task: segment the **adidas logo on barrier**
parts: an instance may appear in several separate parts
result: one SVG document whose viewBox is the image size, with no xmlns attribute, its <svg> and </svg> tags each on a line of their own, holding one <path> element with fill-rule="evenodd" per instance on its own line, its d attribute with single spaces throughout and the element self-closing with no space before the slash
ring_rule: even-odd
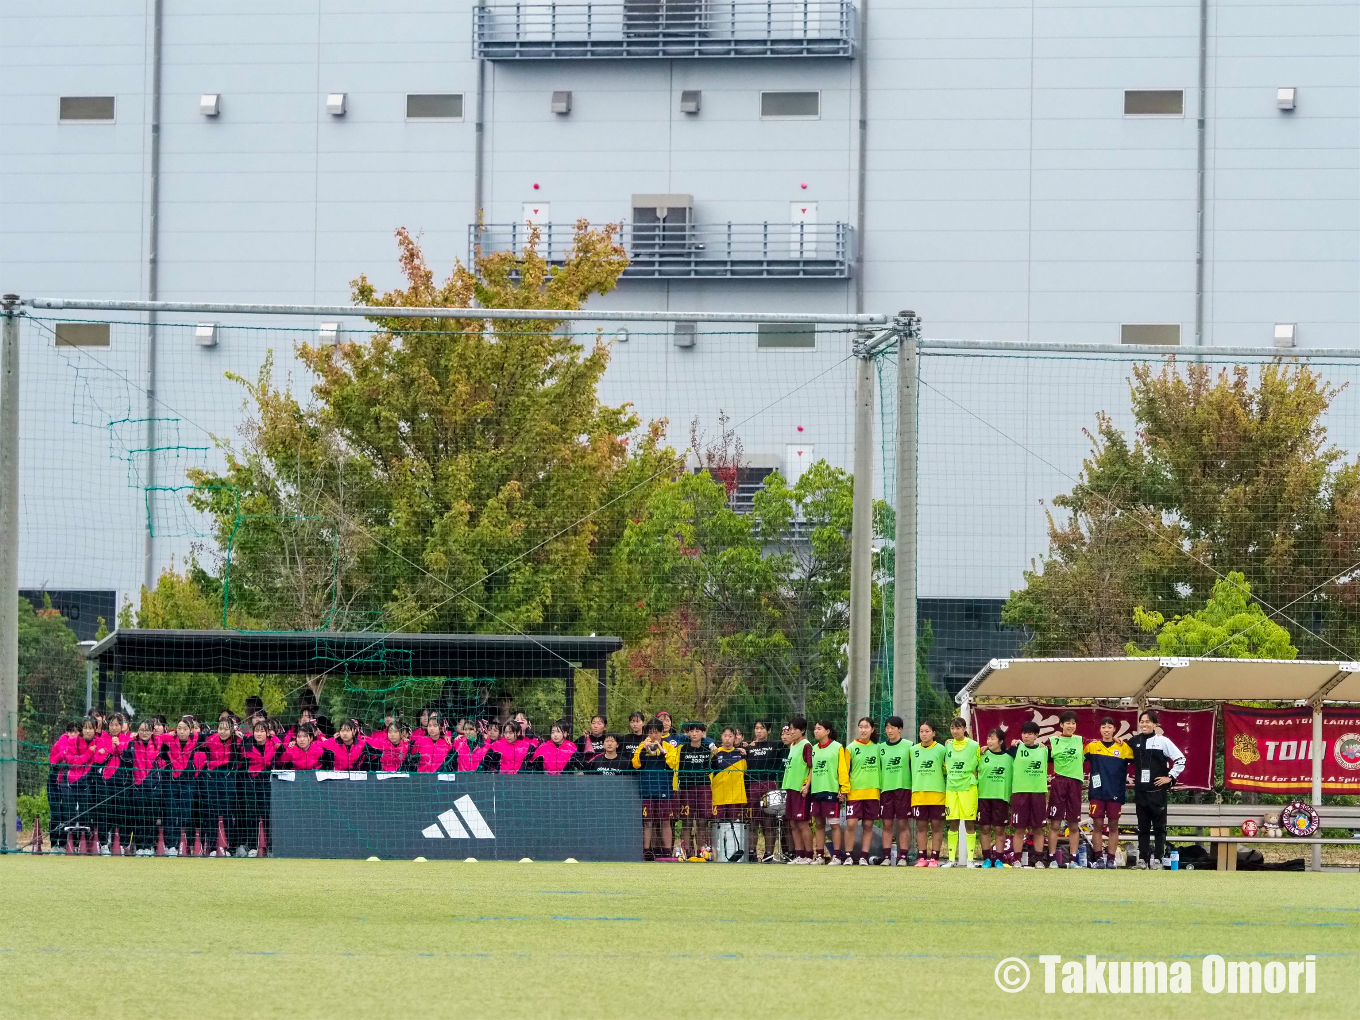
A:
<svg viewBox="0 0 1360 1020">
<path fill-rule="evenodd" d="M 436 824 L 431 825 L 422 830 L 422 834 L 425 838 L 436 839 L 447 838 L 462 839 L 470 838 L 483 839 L 494 839 L 495 835 L 470 796 L 464 795 L 456 800 L 453 807 L 438 815 Z"/>
</svg>

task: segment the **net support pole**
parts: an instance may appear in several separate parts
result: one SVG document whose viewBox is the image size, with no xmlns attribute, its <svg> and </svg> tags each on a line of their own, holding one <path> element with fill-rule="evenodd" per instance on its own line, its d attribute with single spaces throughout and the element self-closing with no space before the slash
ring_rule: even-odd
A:
<svg viewBox="0 0 1360 1020">
<path fill-rule="evenodd" d="M 19 297 L 10 293 L 2 298 L 3 328 L 0 337 L 0 852 L 16 851 L 15 820 L 17 814 L 18 688 L 19 425 Z"/>
<path fill-rule="evenodd" d="M 1314 807 L 1320 809 L 1322 801 L 1324 740 L 1323 733 L 1323 710 L 1322 703 L 1313 705 L 1312 730 L 1312 769 L 1311 802 Z M 1311 870 L 1320 871 L 1322 866 L 1321 853 L 1321 844 L 1313 843 L 1311 849 Z"/>
<path fill-rule="evenodd" d="M 860 355 L 856 360 L 855 421 L 853 464 L 853 483 L 849 644 L 849 667 L 847 689 L 847 741 L 854 730 L 856 720 L 869 714 L 872 610 L 873 472 L 873 429 L 875 370 L 872 356 Z"/>
<path fill-rule="evenodd" d="M 898 349 L 896 464 L 896 502 L 894 576 L 893 689 L 892 712 L 903 719 L 905 732 L 911 740 L 916 736 L 917 628 L 917 562 L 918 510 L 917 506 L 918 344 L 921 332 L 920 319 L 911 311 L 902 311 L 896 318 Z"/>
</svg>

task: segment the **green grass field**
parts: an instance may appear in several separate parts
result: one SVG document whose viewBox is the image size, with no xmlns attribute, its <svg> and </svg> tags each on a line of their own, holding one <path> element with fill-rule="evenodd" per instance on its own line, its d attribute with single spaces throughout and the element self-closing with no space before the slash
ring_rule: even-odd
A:
<svg viewBox="0 0 1360 1020">
<path fill-rule="evenodd" d="M 1309 1018 L 1354 1017 L 1360 998 L 1360 876 L 1349 874 L 1116 873 L 694 865 L 101 859 L 21 856 L 0 859 L 0 1015 L 7 1017 L 334 1017 L 338 1016 L 587 1018 L 655 1016 L 948 1016 L 1140 1014 L 1151 1017 L 1275 1017 L 1298 1009 Z M 1189 995 L 1107 996 L 1044 994 L 1039 954 L 1191 961 L 1195 992 Z M 1200 990 L 1200 956 L 1266 960 L 1318 955 L 1316 995 L 1207 995 Z M 999 960 L 1024 957 L 1034 976 L 1025 991 L 1006 995 L 993 979 Z"/>
</svg>

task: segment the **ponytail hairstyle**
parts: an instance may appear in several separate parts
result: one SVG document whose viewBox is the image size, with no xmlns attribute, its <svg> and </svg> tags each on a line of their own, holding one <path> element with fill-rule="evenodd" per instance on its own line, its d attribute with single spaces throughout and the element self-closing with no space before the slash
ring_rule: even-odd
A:
<svg viewBox="0 0 1360 1020">
<path fill-rule="evenodd" d="M 837 739 L 836 730 L 834 725 L 831 721 L 824 719 L 818 719 L 817 724 L 827 731 L 829 735 L 829 739 L 833 740 Z"/>
</svg>

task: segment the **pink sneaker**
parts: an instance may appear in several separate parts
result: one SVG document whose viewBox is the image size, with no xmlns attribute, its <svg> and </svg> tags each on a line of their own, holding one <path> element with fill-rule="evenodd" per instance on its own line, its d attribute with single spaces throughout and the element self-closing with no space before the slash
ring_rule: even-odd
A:
<svg viewBox="0 0 1360 1020">
<path fill-rule="evenodd" d="M 924 867 L 928 866 L 928 862 L 927 858 L 923 857 L 918 857 L 913 867 Z"/>
<path fill-rule="evenodd" d="M 928 862 L 927 866 L 933 868 L 937 868 L 941 866 L 940 861 L 936 858 L 932 857 Z"/>
</svg>

